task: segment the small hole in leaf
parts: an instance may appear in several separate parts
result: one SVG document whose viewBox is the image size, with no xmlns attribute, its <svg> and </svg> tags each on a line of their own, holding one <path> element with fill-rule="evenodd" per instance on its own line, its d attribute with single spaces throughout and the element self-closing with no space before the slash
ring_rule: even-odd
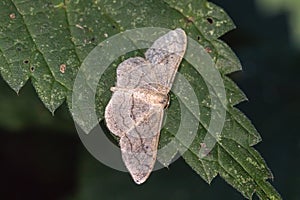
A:
<svg viewBox="0 0 300 200">
<path fill-rule="evenodd" d="M 197 40 L 200 40 L 201 39 L 199 35 L 197 36 Z"/>
<path fill-rule="evenodd" d="M 32 71 L 33 73 L 35 69 L 32 65 L 30 68 L 31 73 Z"/>
<path fill-rule="evenodd" d="M 93 42 L 97 39 L 94 37 L 93 37 L 91 38 L 91 42 Z"/>
<path fill-rule="evenodd" d="M 114 25 L 112 25 L 112 28 L 115 29 L 117 27 Z"/>
<path fill-rule="evenodd" d="M 29 62 L 29 60 L 24 60 L 23 62 L 24 64 L 28 64 Z"/>
<path fill-rule="evenodd" d="M 214 22 L 212 18 L 208 17 L 207 20 L 209 24 L 213 24 Z"/>
</svg>

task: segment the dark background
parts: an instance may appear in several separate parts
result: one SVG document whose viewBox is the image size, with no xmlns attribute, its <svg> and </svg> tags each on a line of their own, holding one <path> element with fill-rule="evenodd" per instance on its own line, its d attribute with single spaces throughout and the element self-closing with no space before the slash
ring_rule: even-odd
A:
<svg viewBox="0 0 300 200">
<path fill-rule="evenodd" d="M 181 159 L 172 164 L 169 168 L 154 172 L 143 186 L 136 186 L 131 179 L 128 174 L 116 171 L 103 165 L 92 157 L 83 146 L 77 134 L 72 120 L 65 105 L 57 110 L 54 117 L 45 109 L 35 93 L 30 83 L 25 86 L 17 96 L 1 78 L 0 80 L 0 199 L 126 199 L 227 199 L 234 200 L 243 198 L 240 194 L 218 177 L 209 186 Z M 240 1 L 226 0 L 214 0 L 214 2 L 224 8 L 235 22 L 237 29 L 228 33 L 222 37 L 233 49 L 241 60 L 244 70 L 231 76 L 237 83 L 249 98 L 249 102 L 244 102 L 238 106 L 252 121 L 260 133 L 263 139 L 256 147 L 265 159 L 274 174 L 275 178 L 272 183 L 282 195 L 283 199 L 296 200 L 300 199 L 300 136 L 298 131 L 300 115 L 300 81 L 299 77 L 300 51 L 291 38 L 290 12 L 286 11 L 278 12 L 273 15 L 265 15 L 262 9 L 258 9 L 255 1 L 247 0 Z"/>
</svg>

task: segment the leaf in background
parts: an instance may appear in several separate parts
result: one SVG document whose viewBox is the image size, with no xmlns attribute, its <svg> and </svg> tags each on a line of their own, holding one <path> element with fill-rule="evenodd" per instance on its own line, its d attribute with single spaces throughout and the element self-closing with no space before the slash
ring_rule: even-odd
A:
<svg viewBox="0 0 300 200">
<path fill-rule="evenodd" d="M 282 12 L 284 13 L 288 12 L 288 18 L 290 22 L 290 26 L 289 29 L 291 30 L 292 34 L 292 38 L 295 43 L 299 48 L 300 42 L 300 14 L 299 10 L 300 6 L 300 1 L 296 0 L 260 0 L 262 1 L 257 1 L 257 4 L 261 7 L 259 7 L 263 13 L 264 14 L 268 13 L 269 14 L 273 15 L 277 15 Z"/>
<path fill-rule="evenodd" d="M 238 110 L 234 106 L 238 103 L 247 99 L 234 83 L 225 75 L 241 69 L 241 65 L 235 55 L 227 45 L 217 38 L 234 28 L 234 24 L 224 11 L 215 5 L 204 0 L 196 0 L 180 1 L 176 0 L 130 1 L 108 1 L 103 0 L 93 1 L 52 1 L 52 2 L 40 0 L 35 1 L 3 0 L 0 4 L 0 71 L 5 81 L 17 92 L 23 87 L 26 81 L 30 79 L 38 95 L 44 104 L 52 113 L 66 100 L 70 107 L 73 82 L 82 61 L 95 46 L 106 38 L 125 30 L 141 27 L 164 27 L 172 29 L 182 27 L 191 38 L 198 41 L 210 54 L 222 76 L 224 80 L 228 103 L 226 110 L 226 120 L 222 133 L 208 133 L 212 136 L 218 135 L 216 139 L 217 143 L 213 150 L 205 158 L 200 158 L 198 153 L 204 138 L 207 133 L 206 129 L 212 109 L 208 89 L 203 79 L 188 62 L 183 62 L 180 71 L 187 79 L 194 88 L 199 102 L 200 115 L 198 134 L 189 149 L 182 155 L 185 160 L 206 182 L 210 183 L 218 174 L 239 191 L 247 198 L 251 199 L 254 192 L 262 199 L 282 199 L 266 179 L 272 178 L 272 174 L 259 154 L 251 147 L 259 142 L 261 138 L 249 120 Z M 108 81 L 99 83 L 98 98 L 100 102 L 96 108 L 99 115 L 99 120 L 103 119 L 103 111 L 110 97 L 109 88 L 114 82 L 115 78 L 114 73 L 108 73 L 117 65 L 112 65 L 103 77 Z M 174 101 L 167 113 L 168 119 L 162 133 L 161 147 L 174 137 L 175 124 L 179 124 L 178 104 Z M 60 70 L 62 66 L 66 66 L 64 70 Z M 176 141 L 179 146 L 180 141 Z"/>
</svg>

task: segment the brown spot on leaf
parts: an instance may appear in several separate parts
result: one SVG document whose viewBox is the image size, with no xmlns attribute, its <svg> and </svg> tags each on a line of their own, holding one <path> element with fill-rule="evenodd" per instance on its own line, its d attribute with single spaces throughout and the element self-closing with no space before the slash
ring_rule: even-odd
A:
<svg viewBox="0 0 300 200">
<path fill-rule="evenodd" d="M 15 13 L 12 13 L 9 15 L 10 19 L 15 19 L 16 17 Z"/>
<path fill-rule="evenodd" d="M 194 17 L 187 17 L 186 19 L 187 23 L 193 23 L 194 21 Z"/>
<path fill-rule="evenodd" d="M 210 47 L 206 47 L 205 50 L 207 53 L 211 53 L 212 51 Z"/>
<path fill-rule="evenodd" d="M 60 67 L 60 71 L 61 73 L 65 73 L 66 68 L 66 64 L 61 64 Z"/>
</svg>

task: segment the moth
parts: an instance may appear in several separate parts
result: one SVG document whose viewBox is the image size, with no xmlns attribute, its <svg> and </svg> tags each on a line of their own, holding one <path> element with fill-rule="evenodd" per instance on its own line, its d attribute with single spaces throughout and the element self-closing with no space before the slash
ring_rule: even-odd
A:
<svg viewBox="0 0 300 200">
<path fill-rule="evenodd" d="M 158 38 L 153 44 L 145 53 L 145 58 L 139 57 L 130 58 L 120 63 L 117 69 L 117 79 L 115 87 L 111 87 L 112 96 L 105 110 L 105 118 L 106 124 L 111 133 L 119 137 L 119 143 L 123 160 L 135 183 L 140 184 L 146 181 L 153 169 L 156 160 L 158 144 L 164 113 L 164 109 L 168 103 L 168 94 L 174 81 L 176 73 L 185 53 L 187 44 L 187 37 L 183 29 L 177 28 Z"/>
</svg>

